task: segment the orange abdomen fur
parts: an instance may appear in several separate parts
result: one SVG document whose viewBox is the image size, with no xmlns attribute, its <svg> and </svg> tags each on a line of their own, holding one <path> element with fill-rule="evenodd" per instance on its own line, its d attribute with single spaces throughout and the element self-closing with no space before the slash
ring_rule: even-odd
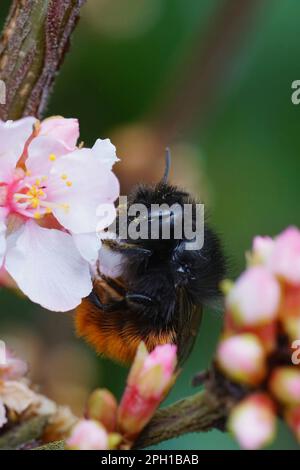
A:
<svg viewBox="0 0 300 470">
<path fill-rule="evenodd" d="M 84 337 L 95 349 L 99 353 L 119 362 L 126 363 L 131 363 L 135 355 L 138 346 L 141 341 L 144 341 L 149 351 L 153 350 L 157 344 L 176 343 L 176 335 L 174 330 L 166 332 L 159 332 L 149 329 L 149 325 L 143 325 L 142 321 L 137 321 L 135 314 L 126 309 L 112 312 L 105 312 L 96 306 L 87 298 L 82 301 L 81 305 L 77 308 L 75 321 L 76 329 L 78 336 Z M 111 302 L 113 294 L 114 300 L 118 300 L 116 293 L 105 282 L 101 280 L 94 285 L 97 294 L 103 303 Z"/>
</svg>

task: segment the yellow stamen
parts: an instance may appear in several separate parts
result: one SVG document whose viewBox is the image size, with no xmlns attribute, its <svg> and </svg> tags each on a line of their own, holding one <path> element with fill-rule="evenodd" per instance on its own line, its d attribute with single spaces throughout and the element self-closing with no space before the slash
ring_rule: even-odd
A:
<svg viewBox="0 0 300 470">
<path fill-rule="evenodd" d="M 55 161 L 56 159 L 56 155 L 52 153 L 52 154 L 49 155 L 49 160 L 51 161 Z"/>
<path fill-rule="evenodd" d="M 34 214 L 34 218 L 38 220 L 39 219 L 42 217 L 40 213 L 41 212 L 35 212 Z"/>
<path fill-rule="evenodd" d="M 42 185 L 41 184 L 41 180 L 40 179 L 36 179 L 35 184 L 38 186 Z"/>
<path fill-rule="evenodd" d="M 31 205 L 33 209 L 34 209 L 38 208 L 39 204 L 39 199 L 37 198 L 33 198 L 31 202 Z"/>
<path fill-rule="evenodd" d="M 71 181 L 67 181 L 66 184 L 68 187 L 71 187 L 73 183 Z"/>
<path fill-rule="evenodd" d="M 45 210 L 45 213 L 48 215 L 52 214 L 52 209 L 49 207 L 48 206 Z"/>
<path fill-rule="evenodd" d="M 62 180 L 65 180 L 69 177 L 65 174 L 62 174 L 61 177 Z"/>
</svg>

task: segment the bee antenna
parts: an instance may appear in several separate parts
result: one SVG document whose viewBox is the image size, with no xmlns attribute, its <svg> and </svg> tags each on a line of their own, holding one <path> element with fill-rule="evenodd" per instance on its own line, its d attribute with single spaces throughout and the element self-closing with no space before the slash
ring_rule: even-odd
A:
<svg viewBox="0 0 300 470">
<path fill-rule="evenodd" d="M 166 184 L 168 181 L 170 171 L 171 161 L 171 153 L 169 148 L 167 146 L 165 154 L 165 169 L 164 174 L 162 179 L 162 183 Z"/>
</svg>

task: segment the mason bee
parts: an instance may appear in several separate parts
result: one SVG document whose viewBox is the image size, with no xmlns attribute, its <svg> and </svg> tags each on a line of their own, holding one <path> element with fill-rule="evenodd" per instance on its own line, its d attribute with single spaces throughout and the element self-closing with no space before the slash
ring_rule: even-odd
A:
<svg viewBox="0 0 300 470">
<path fill-rule="evenodd" d="M 78 335 L 83 337 L 100 353 L 120 362 L 127 363 L 132 361 L 140 341 L 144 341 L 150 352 L 157 344 L 172 343 L 177 345 L 180 364 L 187 358 L 193 346 L 201 320 L 203 307 L 220 296 L 219 285 L 225 274 L 225 260 L 218 236 L 202 221 L 202 227 L 204 238 L 203 247 L 191 250 L 187 244 L 192 241 L 183 234 L 180 239 L 175 233 L 175 225 L 182 229 L 185 221 L 183 216 L 179 220 L 176 213 L 170 210 L 164 213 L 156 206 L 178 207 L 183 209 L 188 204 L 192 209 L 190 219 L 194 230 L 196 226 L 196 201 L 186 192 L 167 183 L 170 164 L 170 152 L 166 152 L 166 170 L 163 178 L 158 184 L 151 186 L 140 185 L 129 195 L 127 208 L 118 207 L 116 230 L 117 235 L 104 241 L 101 249 L 92 293 L 82 301 L 76 312 L 76 327 Z M 146 239 L 133 237 L 130 233 L 123 238 L 119 236 L 121 220 L 125 213 L 125 223 L 139 225 L 141 221 L 139 217 L 132 216 L 131 209 L 136 204 L 142 204 L 146 209 L 146 223 L 148 227 L 156 220 L 160 235 Z M 170 225 L 169 237 L 165 238 L 161 235 L 167 218 Z"/>
</svg>

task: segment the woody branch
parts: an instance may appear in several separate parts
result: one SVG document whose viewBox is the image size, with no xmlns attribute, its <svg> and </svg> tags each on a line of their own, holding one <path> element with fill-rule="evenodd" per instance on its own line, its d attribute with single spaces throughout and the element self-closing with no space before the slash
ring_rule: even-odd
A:
<svg viewBox="0 0 300 470">
<path fill-rule="evenodd" d="M 0 120 L 15 119 L 28 115 L 33 115 L 40 118 L 44 111 L 56 76 L 60 68 L 69 47 L 70 37 L 75 27 L 79 17 L 80 9 L 85 0 L 13 0 L 0 42 L 0 79 L 6 84 L 6 104 L 0 107 Z"/>
</svg>

